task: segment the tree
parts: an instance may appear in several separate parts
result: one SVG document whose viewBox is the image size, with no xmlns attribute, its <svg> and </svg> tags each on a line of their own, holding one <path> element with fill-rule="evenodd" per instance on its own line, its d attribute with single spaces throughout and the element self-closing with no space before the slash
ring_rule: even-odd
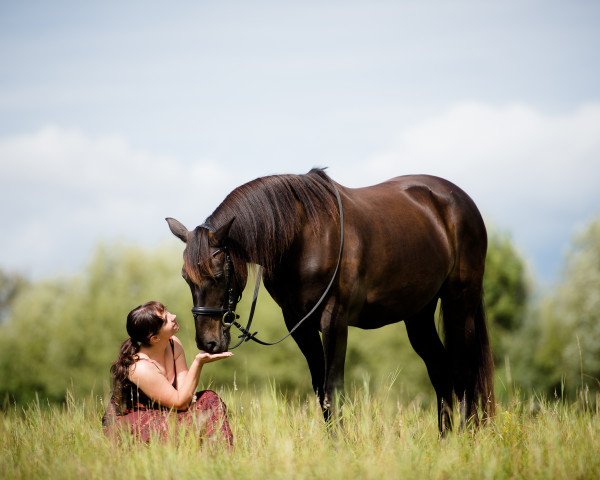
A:
<svg viewBox="0 0 600 480">
<path fill-rule="evenodd" d="M 51 279 L 33 283 L 15 297 L 9 318 L 0 327 L 0 395 L 24 402 L 39 397 L 61 402 L 68 388 L 77 395 L 87 395 L 93 390 L 101 394 L 109 382 L 109 368 L 117 353 L 120 343 L 126 338 L 125 317 L 128 311 L 147 300 L 158 299 L 177 311 L 184 302 L 185 294 L 177 260 L 178 253 L 171 249 L 148 250 L 120 245 L 100 245 L 85 271 L 75 277 Z"/>
<path fill-rule="evenodd" d="M 586 387 L 600 392 L 600 216 L 575 238 L 566 259 L 562 281 L 553 293 L 543 304 L 542 333 L 538 347 L 536 361 L 540 364 L 550 363 L 550 358 L 554 359 L 552 363 L 555 379 L 559 374 L 565 380 L 567 391 L 572 392 L 577 389 Z"/>
<path fill-rule="evenodd" d="M 0 269 L 0 324 L 9 316 L 12 304 L 14 300 L 22 290 L 28 286 L 29 282 L 21 274 L 17 273 L 8 272 L 4 270 Z"/>
<path fill-rule="evenodd" d="M 530 294 L 530 288 L 524 261 L 515 248 L 509 236 L 492 230 L 489 240 L 484 281 L 485 303 L 492 344 L 494 359 L 497 365 L 503 365 L 515 332 L 519 330 L 524 322 Z"/>
<path fill-rule="evenodd" d="M 121 342 L 126 338 L 125 317 L 131 309 L 148 300 L 159 300 L 178 316 L 181 329 L 178 336 L 184 344 L 189 361 L 196 351 L 193 320 L 190 311 L 192 301 L 189 289 L 181 276 L 181 246 L 177 243 L 175 247 L 151 249 L 116 244 L 99 246 L 87 267 L 78 276 L 34 282 L 26 289 L 21 289 L 14 299 L 9 318 L 0 327 L 0 400 L 7 397 L 20 403 L 25 403 L 38 397 L 56 402 L 64 400 L 67 389 L 77 397 L 88 395 L 93 391 L 97 394 L 107 393 L 110 379 L 109 368 L 116 357 Z M 203 371 L 202 384 L 207 388 L 211 383 L 254 387 L 275 378 L 277 385 L 292 389 L 302 384 L 305 391 L 310 391 L 310 377 L 301 353 L 291 339 L 279 347 L 267 348 L 245 344 L 230 361 L 216 363 Z M 263 289 L 257 307 L 255 325 L 266 339 L 273 339 L 285 333 L 281 312 Z M 252 292 L 246 292 L 237 312 L 244 315 L 248 310 Z"/>
<path fill-rule="evenodd" d="M 576 392 L 589 389 L 593 392 L 600 392 L 600 216 L 588 225 L 584 231 L 574 237 L 565 260 L 561 281 L 541 302 L 514 345 L 514 355 L 518 368 L 516 378 L 525 388 L 533 388 L 548 394 L 573 396 Z"/>
<path fill-rule="evenodd" d="M 190 292 L 181 276 L 181 246 L 176 242 L 169 248 L 147 249 L 116 244 L 99 246 L 87 267 L 76 277 L 52 279 L 33 283 L 14 297 L 9 318 L 0 327 L 0 398 L 7 396 L 24 403 L 38 396 L 55 401 L 62 401 L 68 388 L 77 396 L 106 392 L 109 384 L 109 367 L 116 357 L 120 343 L 126 338 L 125 317 L 132 308 L 148 300 L 155 299 L 164 302 L 171 311 L 177 314 L 181 328 L 178 337 L 182 340 L 189 360 L 196 350 Z M 434 397 L 425 366 L 409 344 L 404 325 L 397 324 L 370 331 L 350 328 L 347 356 L 346 386 L 361 385 L 368 379 L 371 386 L 390 388 L 392 380 L 397 376 L 393 392 L 405 400 L 417 398 L 427 401 Z M 306 361 L 293 340 L 289 339 L 276 346 L 265 347 L 249 342 L 242 345 L 230 360 L 218 362 L 203 372 L 202 382 L 205 387 L 227 385 L 237 388 L 255 388 L 273 381 L 283 390 L 311 393 L 310 377 Z M 509 240 L 491 238 L 486 279 L 488 310 L 492 331 L 509 332 L 519 324 L 524 297 L 519 289 L 523 288 L 522 265 Z M 266 341 L 278 339 L 286 333 L 281 311 L 263 288 L 260 293 L 253 327 Z M 237 311 L 245 322 L 252 297 L 253 282 L 250 278 Z"/>
</svg>

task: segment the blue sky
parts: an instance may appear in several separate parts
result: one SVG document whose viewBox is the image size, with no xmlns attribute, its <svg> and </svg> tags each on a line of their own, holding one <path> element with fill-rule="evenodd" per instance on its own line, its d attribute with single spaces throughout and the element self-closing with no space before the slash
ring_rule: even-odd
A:
<svg viewBox="0 0 600 480">
<path fill-rule="evenodd" d="M 425 173 L 443 176 L 457 183 L 474 198 L 489 225 L 509 233 L 537 281 L 548 285 L 557 279 L 569 240 L 600 212 L 600 3 L 595 1 L 383 1 L 283 2 L 253 0 L 210 2 L 1 2 L 0 9 L 0 206 L 3 222 L 0 244 L 0 268 L 21 271 L 36 278 L 75 272 L 84 265 L 98 241 L 126 240 L 149 245 L 172 240 L 163 218 L 172 215 L 191 227 L 202 222 L 233 187 L 257 177 L 277 173 L 304 173 L 314 166 L 327 166 L 331 177 L 348 186 L 366 186 L 402 174 Z"/>
</svg>

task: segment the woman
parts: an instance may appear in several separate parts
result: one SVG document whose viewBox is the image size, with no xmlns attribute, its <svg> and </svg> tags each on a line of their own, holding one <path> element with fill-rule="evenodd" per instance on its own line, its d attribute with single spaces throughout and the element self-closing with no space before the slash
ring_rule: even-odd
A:
<svg viewBox="0 0 600 480">
<path fill-rule="evenodd" d="M 226 415 L 226 407 L 215 392 L 207 390 L 194 394 L 203 365 L 232 356 L 231 352 L 212 354 L 201 352 L 197 354 L 188 370 L 182 345 L 175 335 L 179 329 L 175 315 L 171 313 L 160 302 L 152 301 L 133 309 L 128 315 L 126 326 L 129 338 L 122 343 L 117 360 L 111 366 L 113 389 L 111 400 L 102 421 L 105 433 L 112 435 L 120 428 L 125 428 L 138 438 L 148 441 L 153 434 L 165 438 L 169 431 L 169 418 L 177 417 L 176 425 L 182 424 L 193 425 L 200 429 L 202 436 L 220 437 L 231 447 L 233 439 Z"/>
</svg>

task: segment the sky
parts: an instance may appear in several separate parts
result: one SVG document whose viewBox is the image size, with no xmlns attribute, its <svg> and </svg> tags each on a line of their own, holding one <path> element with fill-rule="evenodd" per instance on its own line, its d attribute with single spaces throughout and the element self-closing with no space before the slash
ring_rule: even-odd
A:
<svg viewBox="0 0 600 480">
<path fill-rule="evenodd" d="M 129 242 L 151 247 L 166 242 L 175 242 L 163 218 L 171 215 L 190 228 L 202 223 L 233 188 L 263 175 L 306 172 L 315 166 L 326 167 L 331 178 L 349 187 L 368 186 L 398 175 L 424 173 L 446 177 L 468 192 L 478 205 L 489 228 L 509 235 L 537 283 L 549 286 L 558 281 L 572 237 L 600 215 L 600 3 L 594 0 L 414 1 L 247 1 L 117 2 L 36 1 L 0 2 L 0 268 L 38 279 L 76 273 L 87 264 L 98 242 Z"/>
</svg>

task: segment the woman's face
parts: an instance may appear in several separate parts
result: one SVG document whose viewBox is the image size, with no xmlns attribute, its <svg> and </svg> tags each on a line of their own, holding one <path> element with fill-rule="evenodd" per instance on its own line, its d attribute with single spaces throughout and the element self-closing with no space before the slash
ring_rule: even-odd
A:
<svg viewBox="0 0 600 480">
<path fill-rule="evenodd" d="M 165 310 L 164 317 L 165 321 L 163 325 L 157 334 L 160 337 L 164 336 L 168 338 L 172 337 L 172 336 L 178 332 L 180 327 L 176 320 L 176 316 L 170 312 Z"/>
</svg>

